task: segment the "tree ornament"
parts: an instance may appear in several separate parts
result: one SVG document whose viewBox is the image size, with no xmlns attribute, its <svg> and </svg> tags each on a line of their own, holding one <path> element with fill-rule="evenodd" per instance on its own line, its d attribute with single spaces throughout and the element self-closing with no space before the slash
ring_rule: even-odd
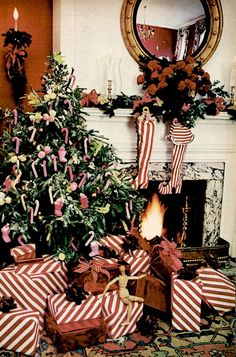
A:
<svg viewBox="0 0 236 357">
<path fill-rule="evenodd" d="M 62 198 L 58 198 L 54 203 L 54 215 L 58 217 L 61 217 L 62 215 L 62 214 L 61 210 L 64 204 L 64 202 Z"/>
<path fill-rule="evenodd" d="M 9 235 L 10 233 L 10 228 L 9 224 L 5 224 L 1 229 L 2 236 L 3 240 L 7 243 L 10 243 L 11 241 L 11 239 Z"/>
</svg>

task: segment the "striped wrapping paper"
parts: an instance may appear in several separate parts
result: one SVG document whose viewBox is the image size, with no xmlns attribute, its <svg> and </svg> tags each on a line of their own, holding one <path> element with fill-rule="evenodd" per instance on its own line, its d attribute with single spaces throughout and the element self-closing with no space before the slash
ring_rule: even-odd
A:
<svg viewBox="0 0 236 357">
<path fill-rule="evenodd" d="M 39 345 L 40 327 L 39 320 L 39 312 L 36 312 L 28 310 L 17 308 L 8 313 L 0 313 L 0 348 L 8 349 L 15 352 L 24 353 L 24 354 L 34 356 L 37 349 Z"/>
<path fill-rule="evenodd" d="M 102 267 L 105 269 L 113 268 L 118 267 L 118 259 L 112 258 L 109 259 L 101 257 L 102 256 L 95 256 L 93 259 L 93 261 L 102 263 Z"/>
<path fill-rule="evenodd" d="M 52 273 L 57 272 L 62 272 L 60 271 L 66 272 L 66 268 L 64 263 L 58 260 L 55 260 L 53 256 L 49 256 L 47 255 L 43 257 L 43 261 L 38 262 L 34 263 L 22 263 L 18 264 L 15 268 L 15 272 L 18 274 L 25 274 L 29 275 L 38 274 Z"/>
<path fill-rule="evenodd" d="M 102 300 L 102 295 L 97 295 L 97 296 L 90 294 L 79 306 L 75 302 L 71 302 L 66 299 L 66 294 L 57 294 L 52 296 L 48 296 L 48 307 L 51 314 L 55 320 L 57 324 L 74 322 L 76 321 L 99 318 L 101 316 L 102 304 L 101 306 Z"/>
<path fill-rule="evenodd" d="M 126 321 L 127 313 L 127 306 L 122 301 L 119 296 L 119 292 L 115 290 L 116 291 L 109 292 L 103 297 L 102 306 L 102 312 L 107 331 L 107 335 L 111 338 L 117 338 L 132 332 L 136 331 L 136 325 L 137 321 L 141 318 L 143 311 L 143 303 L 137 302 L 132 302 L 133 305 L 131 314 L 130 325 L 121 326 Z"/>
<path fill-rule="evenodd" d="M 177 279 L 177 275 L 173 273 L 172 280 L 172 294 L 171 298 L 172 318 L 172 324 L 173 328 L 183 331 L 194 331 L 199 332 L 201 323 L 201 309 L 202 293 L 202 289 L 201 284 L 187 280 L 183 280 Z"/>
<path fill-rule="evenodd" d="M 101 246 L 106 246 L 115 251 L 118 253 L 121 253 L 122 249 L 122 245 L 125 241 L 126 240 L 124 235 L 114 235 L 108 234 L 103 238 L 99 240 L 99 244 L 103 245 Z"/>
<path fill-rule="evenodd" d="M 125 254 L 121 255 L 122 259 L 129 264 L 130 264 L 130 275 L 136 275 L 141 272 L 143 273 L 150 274 L 150 257 L 148 253 L 143 250 L 135 250 L 132 252 L 132 256 L 131 254 Z"/>
<path fill-rule="evenodd" d="M 36 251 L 35 244 L 25 244 L 21 246 L 19 246 L 12 248 L 10 252 L 13 257 L 15 261 L 18 261 L 31 258 L 35 258 L 35 253 Z"/>
<path fill-rule="evenodd" d="M 235 286 L 224 274 L 209 267 L 198 270 L 198 277 L 202 285 L 202 290 L 204 299 L 220 314 L 224 314 L 226 312 L 230 311 L 235 308 Z"/>
<path fill-rule="evenodd" d="M 47 295 L 45 291 L 42 290 L 38 282 L 32 280 L 29 276 L 25 275 L 18 275 L 13 271 L 6 270 L 8 271 L 0 270 L 0 294 L 13 297 L 18 306 L 24 309 L 34 311 L 38 311 L 40 315 L 40 320 L 41 328 L 43 328 L 43 318 L 46 306 Z"/>
</svg>

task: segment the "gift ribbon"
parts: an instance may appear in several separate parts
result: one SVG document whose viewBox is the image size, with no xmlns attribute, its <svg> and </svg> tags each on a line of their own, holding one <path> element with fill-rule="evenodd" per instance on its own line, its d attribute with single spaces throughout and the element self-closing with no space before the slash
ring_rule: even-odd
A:
<svg viewBox="0 0 236 357">
<path fill-rule="evenodd" d="M 97 281 L 98 275 L 99 272 L 104 273 L 110 280 L 110 275 L 108 271 L 102 267 L 105 263 L 101 261 L 94 261 L 90 262 L 86 261 L 83 257 L 79 259 L 79 264 L 77 268 L 75 268 L 74 272 L 81 273 L 91 270 L 91 272 L 95 281 Z"/>
</svg>

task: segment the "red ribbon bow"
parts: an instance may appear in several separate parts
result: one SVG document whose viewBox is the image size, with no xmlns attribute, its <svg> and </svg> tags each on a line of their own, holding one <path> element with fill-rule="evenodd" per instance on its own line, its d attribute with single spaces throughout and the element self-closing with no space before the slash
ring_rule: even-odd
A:
<svg viewBox="0 0 236 357">
<path fill-rule="evenodd" d="M 79 265 L 75 268 L 74 272 L 82 273 L 87 271 L 90 270 L 91 270 L 91 272 L 95 281 L 97 281 L 98 275 L 99 272 L 104 273 L 110 280 L 110 275 L 108 271 L 107 270 L 102 268 L 102 267 L 105 263 L 106 262 L 99 261 L 95 261 L 89 262 L 84 259 L 83 257 L 79 259 Z"/>
</svg>

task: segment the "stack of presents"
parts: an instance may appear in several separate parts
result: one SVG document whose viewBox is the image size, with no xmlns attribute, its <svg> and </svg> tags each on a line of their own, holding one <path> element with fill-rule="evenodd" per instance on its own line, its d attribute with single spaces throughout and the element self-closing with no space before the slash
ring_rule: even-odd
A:
<svg viewBox="0 0 236 357">
<path fill-rule="evenodd" d="M 99 244 L 98 254 L 91 254 L 91 259 L 80 258 L 77 265 L 72 274 L 68 272 L 65 264 L 51 256 L 35 257 L 35 245 L 27 244 L 12 249 L 11 253 L 14 257 L 15 263 L 0 271 L 0 332 L 0 348 L 19 352 L 33 356 L 39 347 L 40 334 L 44 328 L 59 351 L 64 352 L 78 348 L 105 342 L 107 338 L 115 339 L 133 332 L 137 329 L 137 323 L 143 315 L 143 309 L 144 305 L 165 313 L 171 312 L 171 318 L 172 328 L 183 331 L 200 331 L 201 325 L 201 307 L 203 301 L 216 310 L 217 313 L 222 314 L 233 309 L 235 301 L 235 291 L 234 284 L 220 272 L 209 267 L 200 268 L 195 278 L 190 280 L 185 280 L 179 277 L 178 273 L 165 264 L 149 245 L 132 250 L 123 249 L 126 236 L 120 235 L 107 235 Z M 143 278 L 130 280 L 128 287 L 130 294 L 144 298 L 132 302 L 132 308 L 129 323 L 125 324 L 127 317 L 127 306 L 120 297 L 117 281 L 109 285 L 109 289 L 104 293 L 108 283 L 120 275 L 119 266 L 125 264 L 125 272 L 128 277 L 138 277 L 145 274 Z M 171 251 L 170 246 L 159 246 L 158 251 L 162 250 L 168 259 L 178 260 L 178 256 Z M 72 285 L 80 289 L 80 296 L 73 301 L 69 292 Z M 15 308 L 2 309 L 4 298 L 14 300 Z M 115 251 L 116 257 L 104 257 L 104 249 Z M 177 266 L 173 262 L 172 267 Z M 70 282 L 73 276 L 73 284 Z"/>
</svg>

